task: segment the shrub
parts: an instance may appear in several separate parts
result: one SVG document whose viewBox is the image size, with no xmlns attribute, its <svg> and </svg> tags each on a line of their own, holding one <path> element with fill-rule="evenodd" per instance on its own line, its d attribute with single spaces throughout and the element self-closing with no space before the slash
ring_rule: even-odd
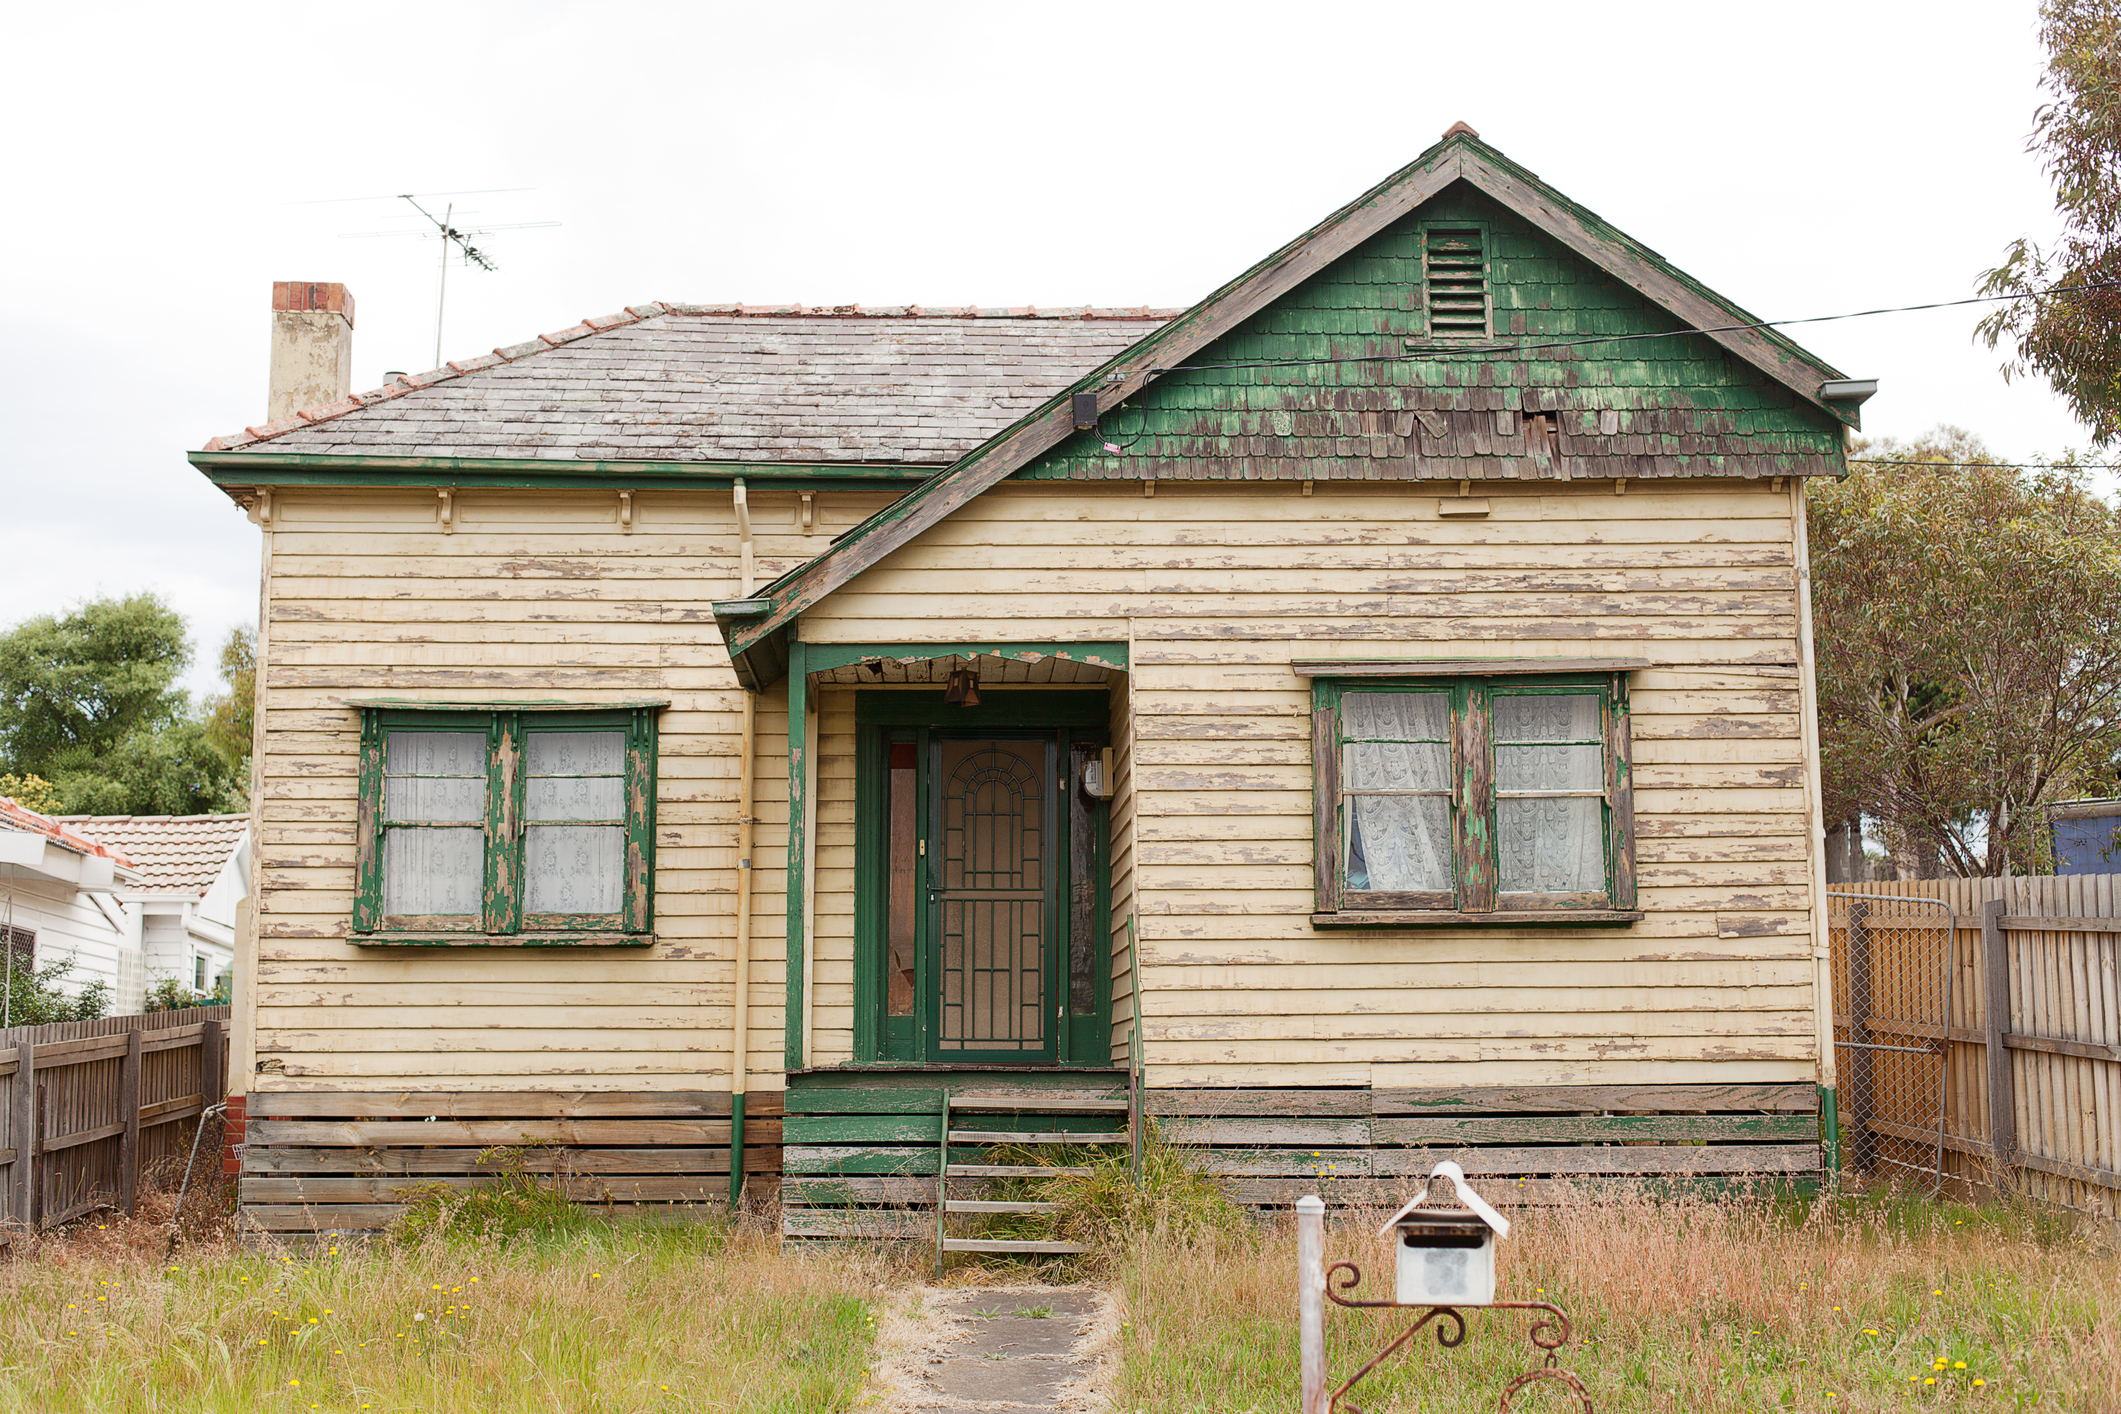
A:
<svg viewBox="0 0 2121 1414">
<path fill-rule="evenodd" d="M 40 966 L 25 965 L 19 954 L 10 953 L 6 961 L 4 984 L 0 984 L 0 1027 L 48 1025 L 61 1022 L 95 1020 L 109 1014 L 109 985 L 102 979 L 91 980 L 70 998 L 58 985 L 74 965 L 73 954 L 53 959 Z"/>
</svg>

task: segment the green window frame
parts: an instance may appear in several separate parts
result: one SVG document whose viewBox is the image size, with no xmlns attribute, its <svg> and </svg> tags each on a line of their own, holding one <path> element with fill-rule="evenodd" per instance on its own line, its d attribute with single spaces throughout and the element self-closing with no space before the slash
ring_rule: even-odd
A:
<svg viewBox="0 0 2121 1414">
<path fill-rule="evenodd" d="M 363 707 L 359 758 L 357 876 L 350 940 L 359 946 L 646 946 L 653 943 L 657 722 L 653 707 L 540 709 L 499 706 L 431 710 Z M 532 830 L 617 831 L 622 877 L 617 908 L 569 912 L 540 897 Z M 478 833 L 478 898 L 453 897 L 441 911 L 395 913 L 386 872 L 387 853 L 435 830 L 453 834 L 460 850 Z M 616 771 L 567 769 L 564 760 L 542 767 L 546 741 L 563 735 L 621 735 L 623 751 Z M 541 808 L 533 797 L 533 779 L 555 781 L 554 799 L 576 781 L 576 805 Z M 439 766 L 432 750 L 425 768 L 409 764 L 418 736 L 446 744 Z M 401 754 L 393 758 L 392 737 L 401 741 Z"/>
<path fill-rule="evenodd" d="M 1374 675 L 1313 678 L 1315 926 L 1345 926 L 1629 923 L 1638 920 L 1629 703 L 1625 672 L 1473 677 Z M 1504 878 L 1504 861 L 1531 858 L 1524 845 L 1505 842 L 1504 834 L 1540 814 L 1584 823 L 1578 802 L 1594 801 L 1599 870 L 1584 878 L 1579 854 L 1569 888 L 1523 887 L 1528 880 Z M 1427 849 L 1407 851 L 1390 888 L 1376 887 L 1364 849 L 1361 819 L 1379 819 L 1388 809 L 1404 834 L 1420 833 Z M 1515 698 L 1594 697 L 1597 721 L 1526 733 L 1536 714 L 1514 709 Z M 1575 779 L 1526 784 L 1527 754 L 1542 752 Z M 1581 833 L 1572 846 L 1580 850 L 1595 841 Z"/>
</svg>

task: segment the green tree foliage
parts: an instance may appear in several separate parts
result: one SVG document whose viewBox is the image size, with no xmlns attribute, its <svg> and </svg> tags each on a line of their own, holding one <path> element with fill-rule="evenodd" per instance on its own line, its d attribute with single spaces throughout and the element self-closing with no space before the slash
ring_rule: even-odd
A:
<svg viewBox="0 0 2121 1414">
<path fill-rule="evenodd" d="M 248 634 L 235 635 L 223 651 L 224 671 L 243 674 L 225 698 L 214 699 L 205 718 L 192 717 L 187 696 L 175 683 L 191 659 L 183 620 L 157 595 L 91 601 L 68 613 L 32 618 L 0 636 L 0 770 L 49 781 L 45 809 L 68 814 L 179 814 L 246 810 L 249 704 L 254 670 Z"/>
<path fill-rule="evenodd" d="M 2048 861 L 2044 803 L 2110 788 L 2121 739 L 2121 520 L 2073 469 L 2024 470 L 1996 464 L 1977 440 L 1956 429 L 1941 429 L 1910 446 L 1888 441 L 1870 450 L 1879 459 L 1979 464 L 1936 469 L 1856 463 L 1847 481 L 1812 484 L 1809 495 L 1826 818 L 1839 821 L 1864 814 L 1882 822 L 1894 851 L 1920 872 L 1932 861 L 1965 876 L 2036 872 Z"/>
<path fill-rule="evenodd" d="M 220 652 L 220 671 L 229 691 L 211 696 L 205 704 L 204 720 L 208 736 L 230 761 L 247 762 L 252 750 L 256 676 L 256 639 L 253 631 L 239 626 L 231 631 Z"/>
<path fill-rule="evenodd" d="M 1982 293 L 2024 297 L 2051 288 L 2073 292 L 2046 298 L 2019 298 L 2000 306 L 1978 326 L 1990 349 L 2008 339 L 2015 351 L 2003 366 L 2006 378 L 2032 372 L 2047 378 L 2102 446 L 2121 438 L 2121 7 L 2112 0 L 2043 0 L 2042 36 L 2050 57 L 2044 85 L 2053 100 L 2037 108 L 2028 150 L 2041 154 L 2055 190 L 2063 234 L 2048 247 L 2020 238 L 1982 281 Z"/>
<path fill-rule="evenodd" d="M 62 804 L 59 794 L 51 784 L 35 774 L 0 773 L 0 797 L 11 799 L 24 808 L 46 814 L 59 813 Z"/>
</svg>

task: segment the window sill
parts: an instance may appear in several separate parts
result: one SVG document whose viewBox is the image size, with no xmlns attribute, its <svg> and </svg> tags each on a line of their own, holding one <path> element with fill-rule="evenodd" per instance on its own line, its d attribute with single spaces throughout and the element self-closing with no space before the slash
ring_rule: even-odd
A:
<svg viewBox="0 0 2121 1414">
<path fill-rule="evenodd" d="M 1571 909 L 1508 910 L 1479 913 L 1448 911 L 1388 911 L 1316 913 L 1310 916 L 1313 927 L 1368 927 L 1372 928 L 1423 927 L 1568 926 L 1632 924 L 1645 918 L 1642 911 L 1577 908 Z"/>
<path fill-rule="evenodd" d="M 656 940 L 653 934 L 635 934 L 613 931 L 565 931 L 506 934 L 409 930 L 384 930 L 376 932 L 351 934 L 347 940 L 356 947 L 606 948 L 612 947 L 643 948 L 652 946 Z"/>
</svg>

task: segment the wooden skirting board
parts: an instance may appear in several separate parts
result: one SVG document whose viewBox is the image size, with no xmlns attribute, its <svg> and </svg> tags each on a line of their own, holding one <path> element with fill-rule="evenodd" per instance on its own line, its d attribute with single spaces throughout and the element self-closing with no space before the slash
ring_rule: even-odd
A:
<svg viewBox="0 0 2121 1414">
<path fill-rule="evenodd" d="M 1772 1085 L 1473 1087 L 1442 1089 L 1151 1090 L 1144 1106 L 1162 1141 L 1187 1147 L 1236 1201 L 1255 1207 L 1281 1206 L 1316 1191 L 1337 1207 L 1401 1202 L 1439 1160 L 1453 1159 L 1496 1200 L 1532 1206 L 1582 1201 L 1587 1194 L 1804 1180 L 1821 1171 L 1816 1091 L 1810 1084 Z M 932 1238 L 941 1117 L 932 1092 L 880 1078 L 875 1086 L 826 1092 L 790 1091 L 781 1189 L 785 1238 Z M 981 1163 L 979 1147 L 952 1145 L 951 1163 Z M 997 1114 L 989 1127 L 1013 1131 L 1023 1121 Z"/>
<path fill-rule="evenodd" d="M 360 1234 L 385 1231 L 403 1212 L 414 1189 L 471 1189 L 493 1182 L 494 1168 L 480 1158 L 494 1148 L 515 1149 L 522 1172 L 549 1176 L 572 1200 L 635 1216 L 667 1216 L 679 1205 L 728 1209 L 731 1123 L 729 1095 L 719 1092 L 293 1092 L 253 1094 L 240 1189 L 240 1226 L 251 1235 Z M 781 1096 L 771 1092 L 747 1096 L 743 1162 L 747 1191 L 768 1191 L 781 1169 Z"/>
</svg>

